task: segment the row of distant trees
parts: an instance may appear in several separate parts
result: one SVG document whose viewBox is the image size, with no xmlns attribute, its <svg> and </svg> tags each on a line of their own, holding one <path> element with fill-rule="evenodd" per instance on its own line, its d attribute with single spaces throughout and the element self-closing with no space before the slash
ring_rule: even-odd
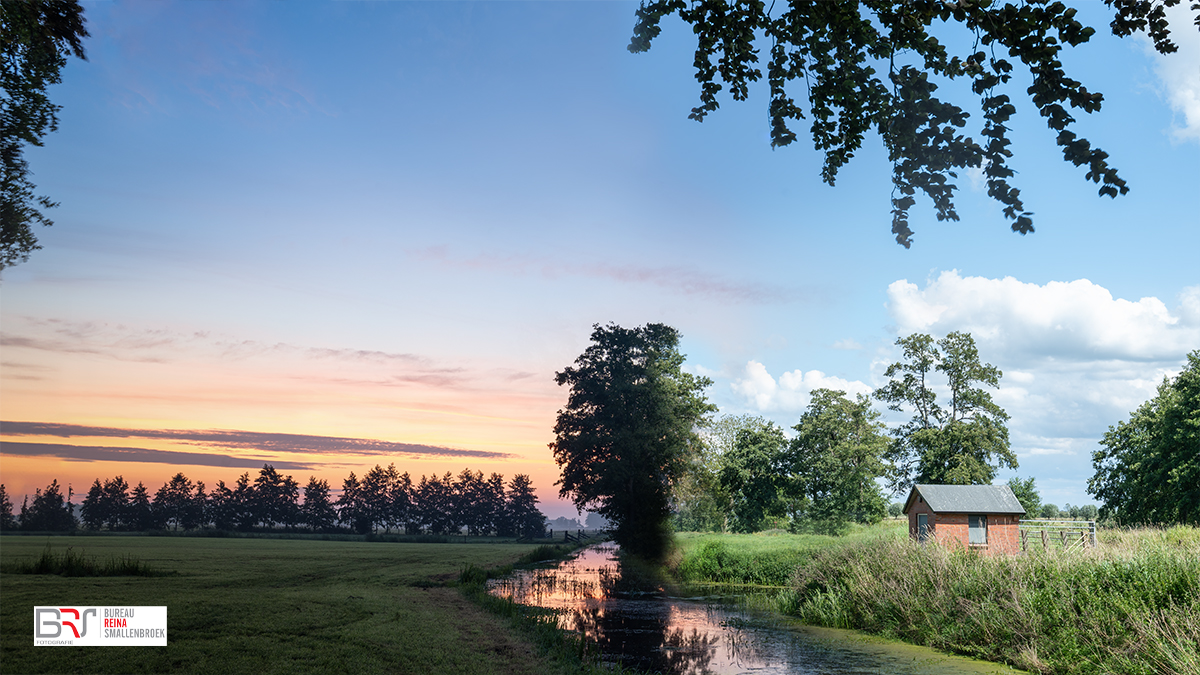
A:
<svg viewBox="0 0 1200 675">
<path fill-rule="evenodd" d="M 304 529 L 317 532 L 350 531 L 360 533 L 450 534 L 465 531 L 474 535 L 537 537 L 545 531 L 545 517 L 537 508 L 538 501 L 529 477 L 519 473 L 506 482 L 501 474 L 464 470 L 458 474 L 423 476 L 417 482 L 406 472 L 400 474 L 393 464 L 385 468 L 377 465 L 360 479 L 352 472 L 343 482 L 340 495 L 334 497 L 326 480 L 311 477 L 302 490 L 296 479 L 281 474 L 268 464 L 252 479 L 247 471 L 231 485 L 219 480 L 210 492 L 202 481 L 192 481 L 179 472 L 153 494 L 140 482 L 132 488 L 121 476 L 93 482 L 76 517 L 71 492 L 64 496 L 57 480 L 24 500 L 18 517 L 14 517 L 12 503 L 0 484 L 0 528 L 36 531 L 63 531 L 83 527 L 90 530 L 130 531 L 211 529 L 237 531 Z"/>
</svg>

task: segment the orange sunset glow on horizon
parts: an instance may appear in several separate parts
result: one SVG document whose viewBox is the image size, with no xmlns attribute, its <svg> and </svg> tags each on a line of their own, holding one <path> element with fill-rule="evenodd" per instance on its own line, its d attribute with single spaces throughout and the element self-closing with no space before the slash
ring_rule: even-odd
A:
<svg viewBox="0 0 1200 675">
<path fill-rule="evenodd" d="M 92 482 L 121 475 L 131 486 L 141 482 L 152 492 L 178 472 L 211 488 L 220 480 L 231 485 L 244 471 L 254 476 L 266 463 L 303 484 L 313 475 L 337 491 L 351 471 L 360 476 L 378 463 L 418 477 L 471 470 L 505 475 L 528 474 L 548 511 L 567 513 L 554 485 L 559 473 L 548 448 L 555 414 L 563 395 L 550 376 L 460 364 L 445 365 L 426 358 L 368 350 L 340 350 L 225 342 L 193 334 L 132 336 L 121 326 L 70 327 L 14 321 L 4 343 L 4 366 L 0 374 L 4 395 L 3 420 L 0 424 L 0 479 L 15 506 L 54 479 L 79 502 Z"/>
</svg>

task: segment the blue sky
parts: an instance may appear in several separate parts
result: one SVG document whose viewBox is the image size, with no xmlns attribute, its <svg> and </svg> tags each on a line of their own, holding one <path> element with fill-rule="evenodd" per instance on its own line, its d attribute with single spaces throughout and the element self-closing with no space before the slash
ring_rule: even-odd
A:
<svg viewBox="0 0 1200 675">
<path fill-rule="evenodd" d="M 819 182 L 820 157 L 804 139 L 783 150 L 770 149 L 764 87 L 739 104 L 728 99 L 702 124 L 686 119 L 697 98 L 690 29 L 671 20 L 648 54 L 626 52 L 636 5 L 622 2 L 272 3 L 86 2 L 89 62 L 72 61 L 50 95 L 63 106 L 58 132 L 27 153 L 38 188 L 62 203 L 30 261 L 4 272 L 0 311 L 5 340 L 0 381 L 6 420 L 130 429 L 218 429 L 372 439 L 503 455 L 464 463 L 484 471 L 532 473 L 544 502 L 556 501 L 551 425 L 565 398 L 552 376 L 584 350 L 592 324 L 664 322 L 681 329 L 689 366 L 715 379 L 709 396 L 727 413 L 761 413 L 788 427 L 796 423 L 815 385 L 865 392 L 879 385 L 899 335 L 970 330 L 983 358 L 1006 372 L 996 399 L 1007 409 L 1021 476 L 1035 476 L 1047 502 L 1086 504 L 1091 451 L 1106 428 L 1124 418 L 1200 344 L 1200 37 L 1184 25 L 1180 54 L 1159 58 L 1140 39 L 1112 39 L 1100 3 L 1083 4 L 1082 17 L 1101 29 L 1089 44 L 1063 57 L 1069 73 L 1106 96 L 1103 111 L 1080 120 L 1079 131 L 1110 154 L 1132 191 L 1117 200 L 1098 197 L 1079 169 L 1065 164 L 1032 104 L 1017 98 L 1012 167 L 1038 231 L 1014 235 L 985 191 L 963 176 L 958 223 L 938 223 L 924 202 L 913 210 L 914 247 L 898 247 L 890 234 L 890 165 L 873 137 L 831 188 Z M 136 462 L 64 461 L 50 466 L 7 454 L 0 469 L 15 495 L 47 483 L 55 470 L 78 481 L 121 473 L 156 485 L 176 470 L 231 481 L 234 470 Z M 308 462 L 333 483 L 380 460 L 348 449 L 337 461 Z M 416 454 L 395 461 L 413 473 L 462 469 L 464 461 Z M 258 454 L 276 462 L 306 463 L 301 453 Z M 574 511 L 548 502 L 552 517 Z M 73 440 L 93 447 L 118 440 Z"/>
</svg>

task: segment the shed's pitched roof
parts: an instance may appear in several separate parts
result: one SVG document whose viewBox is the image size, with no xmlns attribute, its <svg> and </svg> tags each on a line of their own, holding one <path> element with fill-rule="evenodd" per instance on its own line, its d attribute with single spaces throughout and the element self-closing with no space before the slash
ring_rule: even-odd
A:
<svg viewBox="0 0 1200 675">
<path fill-rule="evenodd" d="M 1026 514 L 1025 510 L 1007 485 L 917 485 L 912 488 L 903 512 L 907 514 L 918 493 L 934 513 Z"/>
</svg>

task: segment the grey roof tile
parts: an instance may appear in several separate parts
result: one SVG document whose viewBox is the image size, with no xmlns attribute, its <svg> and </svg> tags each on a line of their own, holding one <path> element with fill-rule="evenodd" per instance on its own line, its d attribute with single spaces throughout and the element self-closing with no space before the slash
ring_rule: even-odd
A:
<svg viewBox="0 0 1200 675">
<path fill-rule="evenodd" d="M 919 494 L 935 513 L 1025 514 L 1025 510 L 1007 485 L 939 485 L 928 484 L 913 486 L 903 512 L 907 513 L 915 497 Z"/>
</svg>

